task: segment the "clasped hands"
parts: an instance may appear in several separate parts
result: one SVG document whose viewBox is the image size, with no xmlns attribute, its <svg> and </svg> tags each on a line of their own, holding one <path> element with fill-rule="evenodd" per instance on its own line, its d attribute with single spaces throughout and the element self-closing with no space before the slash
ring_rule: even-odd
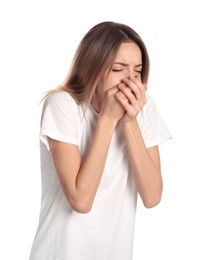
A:
<svg viewBox="0 0 210 260">
<path fill-rule="evenodd" d="M 102 107 L 102 113 L 108 113 L 109 117 L 117 120 L 117 121 L 121 120 L 121 122 L 126 122 L 135 119 L 137 115 L 142 109 L 146 102 L 146 85 L 142 83 L 139 77 L 132 77 L 128 78 L 124 78 L 117 86 L 111 88 L 106 91 L 105 98 Z"/>
</svg>

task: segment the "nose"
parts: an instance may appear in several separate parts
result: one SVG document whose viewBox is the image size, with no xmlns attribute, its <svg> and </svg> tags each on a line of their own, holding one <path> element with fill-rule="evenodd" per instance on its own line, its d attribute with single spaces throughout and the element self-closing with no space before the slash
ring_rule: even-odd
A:
<svg viewBox="0 0 210 260">
<path fill-rule="evenodd" d="M 140 73 L 135 71 L 129 71 L 127 77 L 128 78 L 140 78 Z"/>
</svg>

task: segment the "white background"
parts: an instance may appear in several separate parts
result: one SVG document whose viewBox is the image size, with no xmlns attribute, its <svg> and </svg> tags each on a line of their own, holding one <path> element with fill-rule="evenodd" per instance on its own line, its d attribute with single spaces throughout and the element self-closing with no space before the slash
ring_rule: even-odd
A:
<svg viewBox="0 0 210 260">
<path fill-rule="evenodd" d="M 42 93 L 60 84 L 67 73 L 73 53 L 83 35 L 96 23 L 107 20 L 125 23 L 137 30 L 147 45 L 151 61 L 151 71 L 149 85 L 149 93 L 155 101 L 171 132 L 173 139 L 161 147 L 164 192 L 161 204 L 153 209 L 145 209 L 140 202 L 138 207 L 134 251 L 134 260 L 189 260 L 210 260 L 210 209 L 209 153 L 210 137 L 209 115 L 210 111 L 209 99 L 210 77 L 209 69 L 210 51 L 209 25 L 210 21 L 208 1 L 162 0 L 99 1 L 29 0 L 6 0 L 0 2 L 0 130 L 1 135 L 0 150 L 1 154 L 0 210 L 0 260 L 27 260 L 38 223 L 41 191 L 40 186 L 39 144 L 38 140 L 40 109 L 39 103 Z"/>
</svg>

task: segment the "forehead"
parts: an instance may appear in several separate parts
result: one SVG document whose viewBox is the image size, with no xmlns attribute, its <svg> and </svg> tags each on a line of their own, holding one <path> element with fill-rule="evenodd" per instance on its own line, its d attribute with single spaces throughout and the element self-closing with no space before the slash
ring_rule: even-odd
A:
<svg viewBox="0 0 210 260">
<path fill-rule="evenodd" d="M 139 47 L 136 43 L 132 42 L 128 42 L 124 43 L 121 43 L 117 52 L 116 55 L 114 62 L 118 62 L 131 63 L 131 62 L 136 64 L 140 64 L 142 61 L 142 56 L 141 51 Z"/>
</svg>

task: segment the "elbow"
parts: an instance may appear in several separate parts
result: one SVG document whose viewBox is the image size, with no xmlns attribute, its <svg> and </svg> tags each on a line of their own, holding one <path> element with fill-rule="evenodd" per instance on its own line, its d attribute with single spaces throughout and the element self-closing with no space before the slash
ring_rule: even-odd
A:
<svg viewBox="0 0 210 260">
<path fill-rule="evenodd" d="M 146 192 L 143 194 L 142 199 L 144 206 L 149 209 L 154 207 L 158 205 L 161 201 L 162 197 L 163 187 L 162 182 L 161 185 L 157 187 L 156 188 Z"/>
<path fill-rule="evenodd" d="M 72 208 L 75 212 L 83 214 L 87 214 L 88 213 L 91 211 L 91 207 L 84 206 L 80 205 L 73 205 Z"/>
<path fill-rule="evenodd" d="M 92 203 L 89 203 L 85 201 L 79 200 L 75 201 L 69 201 L 69 203 L 71 207 L 75 212 L 83 214 L 86 214 L 90 212 L 92 208 Z"/>
<path fill-rule="evenodd" d="M 155 198 L 151 198 L 143 200 L 143 203 L 145 207 L 146 208 L 148 209 L 153 208 L 158 205 L 161 201 L 161 195 L 157 196 L 153 197 Z"/>
</svg>

